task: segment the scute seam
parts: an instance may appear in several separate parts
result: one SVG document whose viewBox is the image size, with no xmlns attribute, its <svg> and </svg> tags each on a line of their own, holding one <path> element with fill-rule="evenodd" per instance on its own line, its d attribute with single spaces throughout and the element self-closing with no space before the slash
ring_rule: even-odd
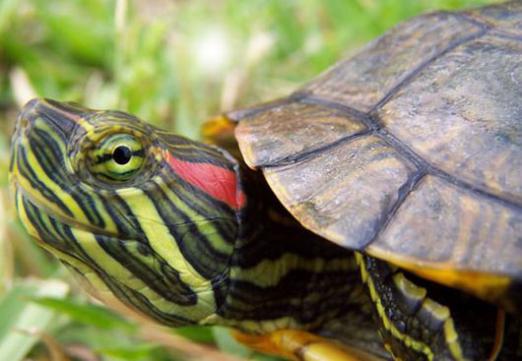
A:
<svg viewBox="0 0 522 361">
<path fill-rule="evenodd" d="M 481 28 L 476 32 L 472 34 L 457 40 L 452 43 L 443 50 L 440 51 L 422 63 L 414 69 L 406 76 L 402 80 L 392 87 L 388 93 L 380 100 L 376 104 L 369 112 L 370 115 L 374 114 L 381 108 L 403 87 L 415 79 L 415 78 L 422 70 L 442 56 L 459 46 L 471 41 L 479 38 L 483 36 L 488 32 L 489 28 Z"/>
<path fill-rule="evenodd" d="M 428 174 L 425 170 L 418 170 L 417 172 L 413 173 L 407 181 L 400 187 L 398 191 L 398 195 L 397 199 L 390 210 L 382 220 L 375 228 L 375 232 L 373 236 L 369 240 L 363 248 L 375 242 L 379 237 L 386 229 L 388 225 L 392 222 L 397 212 L 401 206 L 412 192 L 416 189 L 421 182 L 424 177 Z"/>
<path fill-rule="evenodd" d="M 307 159 L 312 158 L 317 154 L 331 149 L 343 144 L 351 142 L 368 135 L 370 135 L 374 132 L 366 129 L 365 130 L 343 137 L 331 143 L 303 152 L 293 155 L 285 157 L 281 159 L 277 159 L 269 164 L 259 164 L 256 166 L 265 169 L 274 168 L 303 161 Z"/>
<path fill-rule="evenodd" d="M 383 126 L 373 118 L 367 114 L 349 106 L 322 98 L 322 97 L 306 93 L 294 93 L 290 98 L 298 97 L 300 103 L 306 104 L 310 104 L 319 105 L 328 108 L 335 109 L 344 113 L 349 117 L 354 117 L 366 126 L 370 130 L 379 130 Z"/>
<path fill-rule="evenodd" d="M 522 204 L 517 203 L 517 202 L 495 194 L 485 189 L 480 188 L 463 180 L 456 177 L 433 165 L 417 154 L 410 148 L 399 140 L 393 135 L 384 129 L 377 132 L 384 141 L 395 149 L 406 158 L 418 166 L 420 171 L 424 171 L 428 174 L 438 177 L 458 187 L 479 195 L 488 199 L 498 202 L 507 207 L 520 211 L 522 211 Z"/>
</svg>

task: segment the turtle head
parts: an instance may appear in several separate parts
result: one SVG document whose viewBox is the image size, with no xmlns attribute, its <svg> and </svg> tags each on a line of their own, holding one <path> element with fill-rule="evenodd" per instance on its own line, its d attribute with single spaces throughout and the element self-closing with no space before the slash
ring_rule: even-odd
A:
<svg viewBox="0 0 522 361">
<path fill-rule="evenodd" d="M 76 273 L 83 277 L 100 298 L 115 297 L 125 305 L 168 325 L 179 325 L 204 322 L 213 316 L 227 284 L 230 260 L 239 230 L 238 218 L 245 202 L 241 188 L 237 163 L 223 151 L 165 132 L 123 112 L 91 110 L 74 104 L 42 99 L 29 101 L 20 114 L 12 141 L 11 177 L 19 216 L 30 235 Z"/>
</svg>

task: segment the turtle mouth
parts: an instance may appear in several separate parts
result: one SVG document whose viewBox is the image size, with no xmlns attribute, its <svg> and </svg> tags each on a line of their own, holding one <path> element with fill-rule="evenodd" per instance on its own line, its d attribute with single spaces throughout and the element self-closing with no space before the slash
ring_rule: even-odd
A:
<svg viewBox="0 0 522 361">
<path fill-rule="evenodd" d="M 11 156 L 9 176 L 10 189 L 15 196 L 15 204 L 23 224 L 30 234 L 41 244 L 47 244 L 41 234 L 44 230 L 37 220 L 43 216 L 51 218 L 53 222 L 57 222 L 71 228 L 80 230 L 98 235 L 103 235 L 118 239 L 122 237 L 112 230 L 108 231 L 97 226 L 78 220 L 73 212 L 68 210 L 63 203 L 58 202 L 61 198 L 57 191 L 64 194 L 70 193 L 66 188 L 69 181 L 65 169 L 65 155 L 58 151 L 60 145 L 65 146 L 67 140 L 77 127 L 77 122 L 83 114 L 80 109 L 69 104 L 61 104 L 48 99 L 33 99 L 24 106 L 17 119 L 11 142 Z M 53 185 L 46 184 L 46 180 L 38 178 L 42 175 L 53 181 Z M 31 207 L 33 215 L 29 215 L 26 206 Z"/>
<path fill-rule="evenodd" d="M 97 235 L 102 235 L 120 240 L 121 240 L 121 235 L 87 224 L 80 222 L 73 217 L 69 216 L 62 211 L 60 211 L 51 206 L 44 200 L 39 199 L 38 195 L 34 195 L 28 190 L 23 187 L 17 178 L 16 174 L 12 174 L 10 179 L 11 187 L 14 191 L 15 199 L 15 203 L 20 212 L 20 206 L 17 198 L 21 197 L 22 200 L 26 200 L 39 210 L 40 212 L 69 227 L 81 230 Z M 40 243 L 47 243 L 40 236 L 32 234 Z M 28 221 L 23 219 L 22 219 L 23 224 Z M 31 226 L 35 227 L 35 225 L 31 223 Z"/>
</svg>

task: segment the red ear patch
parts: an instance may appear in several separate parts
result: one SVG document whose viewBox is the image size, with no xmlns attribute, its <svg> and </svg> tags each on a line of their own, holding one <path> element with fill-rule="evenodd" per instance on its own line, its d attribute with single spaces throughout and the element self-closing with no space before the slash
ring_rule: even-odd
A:
<svg viewBox="0 0 522 361">
<path fill-rule="evenodd" d="M 165 151 L 165 159 L 173 171 L 181 178 L 188 183 L 206 193 L 213 198 L 225 203 L 234 209 L 238 210 L 244 206 L 246 199 L 244 192 L 238 188 L 238 181 L 236 173 L 228 169 L 224 168 L 208 163 L 196 163 L 184 161 L 177 158 L 167 151 Z"/>
</svg>

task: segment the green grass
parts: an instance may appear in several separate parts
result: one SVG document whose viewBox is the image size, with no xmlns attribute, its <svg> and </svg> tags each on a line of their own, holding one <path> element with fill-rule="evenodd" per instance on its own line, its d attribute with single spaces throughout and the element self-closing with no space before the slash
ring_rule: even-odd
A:
<svg viewBox="0 0 522 361">
<path fill-rule="evenodd" d="M 161 337 L 147 337 L 135 321 L 128 320 L 92 303 L 54 260 L 32 243 L 16 220 L 7 184 L 9 138 L 20 103 L 32 94 L 63 100 L 73 100 L 92 107 L 122 109 L 136 114 L 146 120 L 194 138 L 198 137 L 201 121 L 222 111 L 285 95 L 339 59 L 402 20 L 428 10 L 461 8 L 489 2 L 481 0 L 344 0 L 264 0 L 174 1 L 168 0 L 120 2 L 105 0 L 0 0 L 0 339 L 0 361 L 15 361 L 27 358 L 61 360 L 64 354 L 77 355 L 82 352 L 108 360 L 186 360 L 196 358 L 184 348 L 185 338 L 211 345 L 242 358 L 252 358 L 251 352 L 232 341 L 226 329 L 189 328 L 165 333 L 170 337 L 160 345 Z M 197 351 L 208 360 L 217 359 L 211 348 Z"/>
</svg>

